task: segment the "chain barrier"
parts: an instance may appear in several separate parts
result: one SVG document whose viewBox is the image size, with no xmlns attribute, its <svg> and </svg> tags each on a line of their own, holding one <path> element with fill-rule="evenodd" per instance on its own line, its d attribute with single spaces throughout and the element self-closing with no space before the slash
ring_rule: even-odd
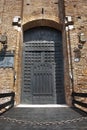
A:
<svg viewBox="0 0 87 130">
<path fill-rule="evenodd" d="M 33 125 L 31 126 L 35 125 L 40 126 L 46 125 L 44 126 L 57 125 L 61 125 L 73 123 L 79 122 L 85 120 L 87 120 L 87 117 L 80 117 L 75 119 L 67 120 L 58 121 L 50 122 L 43 122 L 31 121 L 19 120 L 8 117 L 2 116 L 1 115 L 0 120 L 4 120 L 9 121 L 15 123 L 17 123 L 23 125 Z"/>
</svg>

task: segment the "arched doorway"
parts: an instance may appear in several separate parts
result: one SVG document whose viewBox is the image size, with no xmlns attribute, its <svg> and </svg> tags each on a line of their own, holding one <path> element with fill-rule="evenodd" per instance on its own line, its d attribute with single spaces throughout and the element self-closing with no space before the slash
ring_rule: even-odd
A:
<svg viewBox="0 0 87 130">
<path fill-rule="evenodd" d="M 23 50 L 23 54 L 22 77 L 22 94 L 21 99 L 22 103 L 27 104 L 63 104 L 65 103 L 64 84 L 64 68 L 63 57 L 62 38 L 62 32 L 49 27 L 41 26 L 42 27 L 37 27 L 24 31 L 24 39 Z"/>
</svg>

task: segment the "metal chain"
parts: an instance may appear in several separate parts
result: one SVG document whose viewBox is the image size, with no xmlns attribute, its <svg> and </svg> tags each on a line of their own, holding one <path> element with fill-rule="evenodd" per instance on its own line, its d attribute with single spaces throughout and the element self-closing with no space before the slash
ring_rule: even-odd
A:
<svg viewBox="0 0 87 130">
<path fill-rule="evenodd" d="M 25 125 L 34 125 L 41 126 L 46 125 L 44 126 L 57 125 L 62 125 L 66 124 L 79 122 L 85 120 L 87 120 L 87 117 L 80 117 L 75 119 L 67 120 L 58 121 L 50 122 L 43 122 L 31 121 L 19 120 L 8 117 L 2 116 L 1 115 L 0 120 L 12 121 L 11 122 L 20 124 Z"/>
</svg>

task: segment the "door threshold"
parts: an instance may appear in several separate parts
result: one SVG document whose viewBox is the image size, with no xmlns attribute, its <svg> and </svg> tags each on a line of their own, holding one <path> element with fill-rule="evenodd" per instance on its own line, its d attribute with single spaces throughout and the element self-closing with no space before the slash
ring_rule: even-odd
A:
<svg viewBox="0 0 87 130">
<path fill-rule="evenodd" d="M 15 107 L 22 108 L 52 108 L 65 107 L 70 107 L 68 105 L 64 104 L 60 105 L 62 104 L 42 104 L 44 105 L 38 104 L 34 105 L 30 104 L 31 105 L 27 104 L 20 104 Z"/>
</svg>

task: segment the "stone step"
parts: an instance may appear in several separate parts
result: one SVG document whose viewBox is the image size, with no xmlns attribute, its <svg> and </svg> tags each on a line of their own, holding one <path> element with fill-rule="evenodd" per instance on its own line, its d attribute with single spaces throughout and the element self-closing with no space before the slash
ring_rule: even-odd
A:
<svg viewBox="0 0 87 130">
<path fill-rule="evenodd" d="M 81 112 L 82 111 L 76 111 L 78 110 L 68 107 L 51 107 L 47 108 L 47 107 L 42 108 L 38 107 L 39 108 L 29 107 L 25 108 L 21 107 L 16 107 L 3 114 L 4 118 L 1 116 L 0 121 L 0 130 L 86 130 L 87 128 L 87 115 Z M 84 117 L 85 119 L 82 118 Z M 73 120 L 74 119 L 76 120 Z M 64 122 L 61 122 L 62 121 Z"/>
</svg>

